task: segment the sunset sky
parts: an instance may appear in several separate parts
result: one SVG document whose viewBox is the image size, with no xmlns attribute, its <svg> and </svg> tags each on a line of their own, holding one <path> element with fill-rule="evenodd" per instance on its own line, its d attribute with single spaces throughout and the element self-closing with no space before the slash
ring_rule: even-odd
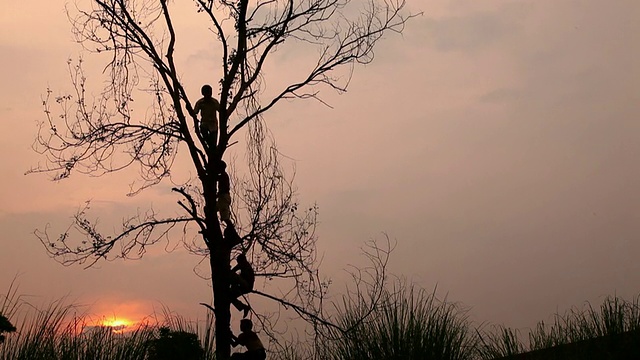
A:
<svg viewBox="0 0 640 360">
<path fill-rule="evenodd" d="M 526 328 L 572 306 L 601 302 L 605 296 L 615 294 L 628 299 L 640 294 L 640 46 L 640 5 L 637 0 L 486 0 L 407 0 L 408 11 L 425 13 L 409 22 L 403 35 L 389 34 L 379 44 L 373 64 L 356 67 L 348 93 L 339 96 L 325 88 L 322 95 L 332 108 L 311 102 L 283 102 L 265 117 L 282 153 L 295 160 L 297 185 L 303 205 L 316 202 L 320 209 L 319 242 L 325 275 L 336 278 L 335 291 L 339 294 L 347 265 L 360 263 L 359 249 L 368 239 L 382 239 L 384 233 L 397 242 L 389 270 L 441 295 L 468 307 L 473 320 Z M 78 176 L 53 184 L 47 175 L 23 175 L 44 159 L 31 150 L 37 122 L 44 119 L 41 102 L 48 86 L 56 93 L 68 87 L 66 60 L 82 53 L 72 38 L 62 0 L 32 2 L 0 0 L 0 118 L 5 128 L 0 133 L 0 163 L 3 167 L 0 191 L 0 295 L 16 275 L 21 292 L 35 305 L 66 296 L 70 301 L 90 307 L 90 313 L 108 316 L 116 314 L 139 319 L 165 306 L 189 318 L 204 317 L 204 308 L 197 303 L 211 301 L 210 287 L 193 272 L 199 259 L 179 248 L 167 253 L 162 245 L 139 261 L 104 262 L 86 271 L 81 266 L 63 267 L 48 257 L 32 231 L 47 226 L 62 229 L 85 200 L 92 199 L 95 214 L 106 227 L 142 207 L 179 211 L 169 184 L 162 184 L 132 199 L 125 196 L 130 180 L 125 176 L 93 178 Z M 187 90 L 196 97 L 203 82 L 215 83 L 219 58 L 192 36 L 179 48 Z M 304 67 L 305 53 L 290 49 L 278 53 L 265 78 L 275 84 Z M 186 12 L 178 22 L 190 31 L 198 31 L 199 14 Z M 188 164 L 178 164 L 176 170 L 189 171 Z"/>
</svg>

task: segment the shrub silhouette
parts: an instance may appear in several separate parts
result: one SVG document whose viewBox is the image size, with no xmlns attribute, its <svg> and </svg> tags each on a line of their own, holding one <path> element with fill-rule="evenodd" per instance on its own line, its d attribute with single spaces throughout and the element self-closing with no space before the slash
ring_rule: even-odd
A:
<svg viewBox="0 0 640 360">
<path fill-rule="evenodd" d="M 203 350 L 196 334 L 184 331 L 172 331 L 167 327 L 161 327 L 159 330 L 159 337 L 150 341 L 148 360 L 170 360 L 174 359 L 193 360 L 199 360 L 203 354 Z"/>
<path fill-rule="evenodd" d="M 0 314 L 0 344 L 4 342 L 5 338 L 4 332 L 14 332 L 17 330 L 16 329 L 4 315 Z"/>
</svg>

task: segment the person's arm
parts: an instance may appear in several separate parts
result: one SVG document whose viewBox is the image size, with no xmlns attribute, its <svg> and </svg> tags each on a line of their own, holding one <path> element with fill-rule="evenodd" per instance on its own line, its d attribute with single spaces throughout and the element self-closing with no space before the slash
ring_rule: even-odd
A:
<svg viewBox="0 0 640 360">
<path fill-rule="evenodd" d="M 240 265 L 238 264 L 235 265 L 237 266 L 234 266 L 231 270 L 232 273 L 234 273 L 238 270 L 240 269 Z"/>
<path fill-rule="evenodd" d="M 194 108 L 194 112 L 196 115 L 196 117 L 201 110 L 201 102 L 202 101 L 198 100 L 195 105 Z"/>
<path fill-rule="evenodd" d="M 231 344 L 234 348 L 235 347 L 239 345 L 238 339 L 232 332 L 231 335 Z"/>
</svg>

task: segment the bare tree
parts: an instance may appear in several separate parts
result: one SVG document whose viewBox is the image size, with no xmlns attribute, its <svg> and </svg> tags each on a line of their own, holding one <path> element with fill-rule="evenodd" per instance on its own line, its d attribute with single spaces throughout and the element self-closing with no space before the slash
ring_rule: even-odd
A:
<svg viewBox="0 0 640 360">
<path fill-rule="evenodd" d="M 259 275 L 286 280 L 290 287 L 279 294 L 261 294 L 285 304 L 293 305 L 300 315 L 312 321 L 322 321 L 321 304 L 326 285 L 318 276 L 315 232 L 317 208 L 299 209 L 291 177 L 285 176 L 274 143 L 267 134 L 264 119 L 266 112 L 285 99 L 320 99 L 318 91 L 323 86 L 342 92 L 347 88 L 350 76 L 340 77 L 335 71 L 373 60 L 375 44 L 388 32 L 401 32 L 410 15 L 404 15 L 405 0 L 368 0 L 361 4 L 354 0 L 194 0 L 193 10 L 210 23 L 209 36 L 219 45 L 221 76 L 219 83 L 219 136 L 213 141 L 199 131 L 199 120 L 180 76 L 186 69 L 176 59 L 175 50 L 182 40 L 173 17 L 179 2 L 143 0 L 86 0 L 86 7 L 69 12 L 75 38 L 88 52 L 108 54 L 106 86 L 98 97 L 89 97 L 82 60 L 68 63 L 74 93 L 55 97 L 50 89 L 43 103 L 46 119 L 41 123 L 34 148 L 46 157 L 46 164 L 30 169 L 30 173 L 53 173 L 56 181 L 77 173 L 99 176 L 137 166 L 139 175 L 131 185 L 130 196 L 167 180 L 179 153 L 187 154 L 198 178 L 173 187 L 183 215 L 165 217 L 151 209 L 124 219 L 120 230 L 109 236 L 103 234 L 87 213 L 88 205 L 77 213 L 71 226 L 59 236 L 51 237 L 47 230 L 35 232 L 52 256 L 65 265 L 79 263 L 91 266 L 101 259 L 142 257 L 148 247 L 162 240 L 180 236 L 189 250 L 208 258 L 216 319 L 216 350 L 219 360 L 230 356 L 230 263 L 234 252 L 248 253 Z M 234 182 L 234 221 L 244 240 L 241 244 L 230 243 L 223 235 L 223 227 L 216 211 L 220 161 L 243 129 L 246 137 L 248 173 Z M 310 63 L 305 75 L 281 88 L 270 87 L 270 98 L 262 98 L 268 83 L 263 71 L 275 52 L 285 46 L 302 44 L 317 51 L 316 63 Z M 133 113 L 133 99 L 141 93 L 149 100 L 150 111 L 141 116 Z M 197 228 L 199 241 L 188 237 Z M 74 231 L 82 235 L 77 243 L 71 235 Z M 151 85 L 141 86 L 143 79 Z"/>
</svg>

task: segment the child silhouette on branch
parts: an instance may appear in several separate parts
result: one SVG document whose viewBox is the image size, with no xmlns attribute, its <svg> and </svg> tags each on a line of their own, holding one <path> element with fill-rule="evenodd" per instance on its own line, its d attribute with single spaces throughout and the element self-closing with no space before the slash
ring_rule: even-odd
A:
<svg viewBox="0 0 640 360">
<path fill-rule="evenodd" d="M 196 102 L 194 109 L 195 115 L 201 114 L 200 127 L 200 133 L 210 147 L 215 147 L 217 142 L 218 125 L 217 114 L 220 106 L 218 101 L 212 97 L 212 87 L 209 85 L 204 85 L 201 89 L 201 94 L 204 96 Z"/>
</svg>

